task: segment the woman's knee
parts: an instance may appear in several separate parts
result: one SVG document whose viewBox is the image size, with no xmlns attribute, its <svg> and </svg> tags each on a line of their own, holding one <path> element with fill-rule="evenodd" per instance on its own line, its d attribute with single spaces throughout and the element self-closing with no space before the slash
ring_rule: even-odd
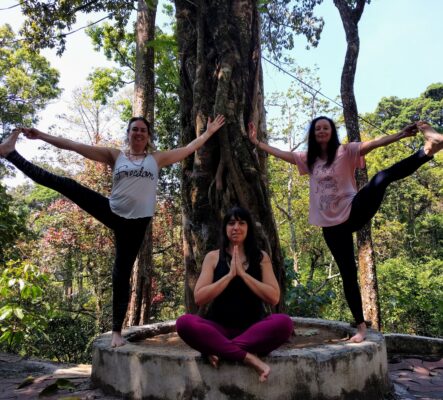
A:
<svg viewBox="0 0 443 400">
<path fill-rule="evenodd" d="M 187 314 L 180 316 L 176 321 L 176 330 L 178 335 L 181 336 L 192 330 L 193 325 L 197 322 L 198 317 L 192 314 Z"/>
<path fill-rule="evenodd" d="M 294 328 L 294 324 L 291 318 L 286 314 L 273 314 L 273 318 L 275 322 L 278 326 L 278 330 L 281 332 L 282 336 L 286 336 L 288 339 L 292 333 Z"/>
</svg>

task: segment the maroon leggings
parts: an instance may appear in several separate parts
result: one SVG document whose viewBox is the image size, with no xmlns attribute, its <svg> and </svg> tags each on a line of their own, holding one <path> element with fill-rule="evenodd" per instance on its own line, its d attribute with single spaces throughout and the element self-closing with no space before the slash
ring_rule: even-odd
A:
<svg viewBox="0 0 443 400">
<path fill-rule="evenodd" d="M 261 355 L 265 355 L 269 353 L 280 346 L 288 340 L 293 330 L 293 323 L 289 316 L 285 314 L 273 314 L 264 318 L 258 322 L 243 330 L 236 328 L 227 328 L 213 321 L 205 319 L 199 316 L 191 314 L 186 314 L 177 319 L 176 326 L 178 335 L 191 347 L 205 355 L 215 355 L 227 360 L 236 361 L 243 361 L 247 353 L 252 353 Z"/>
</svg>

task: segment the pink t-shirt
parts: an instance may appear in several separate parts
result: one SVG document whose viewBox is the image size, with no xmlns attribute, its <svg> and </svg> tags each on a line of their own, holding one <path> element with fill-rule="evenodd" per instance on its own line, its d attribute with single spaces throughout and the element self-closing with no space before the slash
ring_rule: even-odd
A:
<svg viewBox="0 0 443 400">
<path fill-rule="evenodd" d="M 307 152 L 294 152 L 294 163 L 296 164 L 301 175 L 310 174 L 310 199 L 309 222 L 314 225 L 324 227 L 332 226 L 340 224 L 346 221 L 349 217 L 352 201 L 357 192 L 357 188 L 354 174 L 356 168 L 363 168 L 365 164 L 364 156 L 360 156 L 360 150 L 361 142 L 352 142 L 338 147 L 334 162 L 330 166 L 326 166 L 326 162 L 318 158 L 314 164 L 312 174 L 307 167 Z"/>
</svg>

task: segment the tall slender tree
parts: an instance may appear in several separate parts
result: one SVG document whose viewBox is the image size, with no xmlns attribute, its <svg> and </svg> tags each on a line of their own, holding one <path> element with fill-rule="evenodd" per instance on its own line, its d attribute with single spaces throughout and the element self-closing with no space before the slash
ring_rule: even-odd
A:
<svg viewBox="0 0 443 400">
<path fill-rule="evenodd" d="M 138 0 L 137 19 L 135 29 L 136 52 L 135 63 L 135 80 L 134 89 L 133 112 L 133 116 L 144 116 L 150 123 L 152 128 L 154 124 L 155 81 L 154 62 L 154 47 L 148 44 L 155 39 L 155 23 L 157 7 L 157 1 Z M 136 261 L 133 269 L 132 276 L 131 295 L 126 320 L 128 325 L 135 325 L 148 323 L 150 314 L 152 275 L 153 268 L 152 251 L 152 223 L 150 223 L 147 230 Z"/>
<path fill-rule="evenodd" d="M 341 97 L 343 105 L 345 123 L 349 141 L 361 141 L 358 116 L 358 111 L 354 91 L 354 84 L 360 45 L 358 29 L 358 25 L 364 10 L 365 4 L 370 2 L 370 0 L 334 0 L 334 3 L 338 10 L 341 18 L 346 35 L 347 47 L 341 78 Z M 366 319 L 371 321 L 374 328 L 380 329 L 381 325 L 377 278 L 372 239 L 371 234 L 371 226 L 368 222 L 357 234 L 358 258 L 360 284 L 362 296 L 364 314 Z M 366 168 L 357 172 L 357 184 L 359 188 L 365 185 L 369 181 Z"/>
</svg>

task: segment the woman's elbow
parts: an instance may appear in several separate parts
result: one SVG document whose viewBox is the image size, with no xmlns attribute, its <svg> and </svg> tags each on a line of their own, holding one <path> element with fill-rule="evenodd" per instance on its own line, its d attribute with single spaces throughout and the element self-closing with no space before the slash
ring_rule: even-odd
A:
<svg viewBox="0 0 443 400">
<path fill-rule="evenodd" d="M 194 300 L 196 305 L 200 307 L 206 304 L 207 302 L 203 296 L 197 293 L 194 293 Z"/>
<path fill-rule="evenodd" d="M 199 307 L 201 307 L 203 304 L 201 300 L 199 299 L 195 299 L 195 304 Z"/>
<path fill-rule="evenodd" d="M 275 306 L 279 303 L 280 299 L 280 293 L 276 293 L 272 295 L 271 295 L 268 302 L 271 306 Z"/>
</svg>

